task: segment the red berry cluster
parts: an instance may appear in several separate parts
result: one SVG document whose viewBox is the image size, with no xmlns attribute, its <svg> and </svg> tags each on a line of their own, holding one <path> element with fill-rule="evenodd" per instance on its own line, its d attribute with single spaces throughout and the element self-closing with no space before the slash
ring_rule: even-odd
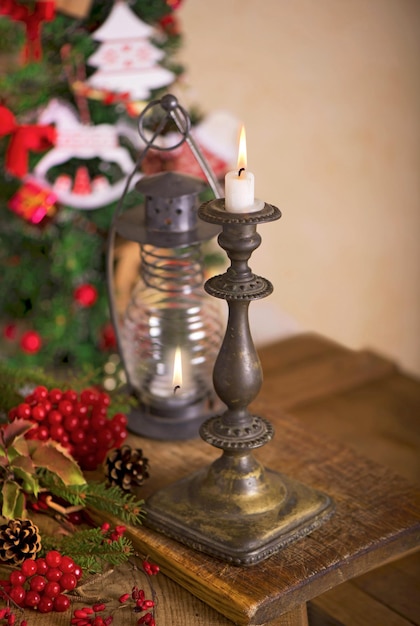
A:
<svg viewBox="0 0 420 626">
<path fill-rule="evenodd" d="M 159 566 L 145 559 L 142 563 L 143 569 L 146 574 L 150 576 L 153 576 L 157 574 L 160 570 Z"/>
<path fill-rule="evenodd" d="M 155 626 L 155 620 L 152 613 L 148 610 L 155 606 L 154 600 L 149 600 L 145 598 L 145 594 L 143 589 L 140 589 L 135 585 L 132 590 L 131 597 L 135 603 L 134 612 L 140 612 L 147 611 L 144 615 L 139 618 L 137 622 L 138 625 L 146 624 L 149 626 Z M 121 597 L 120 600 L 121 603 Z"/>
<path fill-rule="evenodd" d="M 76 609 L 74 612 L 70 624 L 76 626 L 108 626 L 112 623 L 113 619 L 112 615 L 104 616 L 98 614 L 106 610 L 106 605 L 102 603 L 100 604 L 96 604 L 91 607 L 84 607 L 81 609 Z"/>
<path fill-rule="evenodd" d="M 32 421 L 38 426 L 27 433 L 27 438 L 42 440 L 52 439 L 62 444 L 79 463 L 83 470 L 94 470 L 102 462 L 110 449 L 120 447 L 127 435 L 127 417 L 121 413 L 115 413 L 111 419 L 107 415 L 110 399 L 107 393 L 89 387 L 79 394 L 71 389 L 66 391 L 56 388 L 49 390 L 43 386 L 37 386 L 32 393 L 26 396 L 23 402 L 9 411 L 9 421 L 20 418 Z"/>
<path fill-rule="evenodd" d="M 126 527 L 123 525 L 116 525 L 113 530 L 108 522 L 104 522 L 101 526 L 101 531 L 106 537 L 105 541 L 108 543 L 113 543 L 111 542 L 116 541 L 121 537 L 123 537 L 126 531 Z"/>
<path fill-rule="evenodd" d="M 6 607 L 1 609 L 0 610 L 0 622 L 8 626 L 14 626 L 16 623 L 16 616 L 15 614 L 9 606 Z M 28 621 L 24 620 L 20 622 L 20 626 L 27 626 L 27 622 Z"/>
<path fill-rule="evenodd" d="M 3 598 L 12 601 L 21 608 L 29 608 L 36 609 L 41 613 L 48 613 L 52 611 L 63 612 L 69 608 L 71 602 L 65 592 L 74 590 L 82 574 L 82 570 L 71 557 L 63 555 L 55 550 L 50 550 L 44 558 L 26 559 L 19 568 L 11 572 L 7 581 L 2 581 L 3 593 Z"/>
<path fill-rule="evenodd" d="M 155 605 L 155 601 L 146 599 L 144 590 L 137 586 L 133 586 L 131 593 L 125 593 L 119 597 L 119 601 L 120 605 L 126 605 L 135 613 L 145 613 L 135 622 L 138 625 L 156 626 L 156 621 L 152 612 Z M 104 612 L 107 608 L 106 603 L 96 604 L 91 607 L 85 607 L 75 610 L 71 622 L 71 626 L 108 626 L 113 622 L 112 610 L 107 616 L 99 614 Z M 156 575 L 159 571 L 159 566 L 145 560 L 143 563 L 143 569 L 149 575 Z M 111 529 L 105 523 L 101 528 L 103 532 L 107 532 Z M 121 535 L 123 531 L 119 531 Z M 134 607 L 132 602 L 134 600 Z"/>
</svg>

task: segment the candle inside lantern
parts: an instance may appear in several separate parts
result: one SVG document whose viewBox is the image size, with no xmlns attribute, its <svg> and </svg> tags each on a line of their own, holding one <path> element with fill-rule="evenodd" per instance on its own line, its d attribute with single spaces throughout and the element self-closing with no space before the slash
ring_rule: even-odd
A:
<svg viewBox="0 0 420 626">
<path fill-rule="evenodd" d="M 247 157 L 245 128 L 242 126 L 239 143 L 237 170 L 228 172 L 225 177 L 225 209 L 229 212 L 244 213 L 253 212 L 263 209 L 264 203 L 258 200 L 256 201 L 254 195 L 254 174 L 246 169 L 247 165 Z"/>
<path fill-rule="evenodd" d="M 160 371 L 156 371 L 156 375 L 150 380 L 144 395 L 151 395 L 156 403 L 163 399 L 167 399 L 170 405 L 179 405 L 190 401 L 200 394 L 202 391 L 198 382 L 191 375 L 191 370 L 188 361 L 179 345 L 168 359 L 168 364 Z"/>
<path fill-rule="evenodd" d="M 175 350 L 174 362 L 173 377 L 172 383 L 174 395 L 178 389 L 181 389 L 182 385 L 182 361 L 181 350 L 179 346 Z"/>
</svg>

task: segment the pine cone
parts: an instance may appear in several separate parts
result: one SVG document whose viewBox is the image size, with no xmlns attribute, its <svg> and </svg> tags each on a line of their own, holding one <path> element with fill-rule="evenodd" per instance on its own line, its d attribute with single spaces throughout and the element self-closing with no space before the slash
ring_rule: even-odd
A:
<svg viewBox="0 0 420 626">
<path fill-rule="evenodd" d="M 18 565 L 28 558 L 34 558 L 41 548 L 41 539 L 38 528 L 30 520 L 22 519 L 13 519 L 0 526 L 0 560 L 6 563 Z"/>
<path fill-rule="evenodd" d="M 104 471 L 106 479 L 111 485 L 120 487 L 125 491 L 130 491 L 132 486 L 140 486 L 149 477 L 148 470 L 148 459 L 144 457 L 141 449 L 133 449 L 126 444 L 119 448 L 111 450 L 106 457 L 104 464 Z"/>
</svg>

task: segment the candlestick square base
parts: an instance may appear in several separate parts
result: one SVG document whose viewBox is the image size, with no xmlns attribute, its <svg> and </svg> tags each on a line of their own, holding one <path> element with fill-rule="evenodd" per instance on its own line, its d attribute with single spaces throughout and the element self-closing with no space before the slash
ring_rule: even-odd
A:
<svg viewBox="0 0 420 626">
<path fill-rule="evenodd" d="M 208 470 L 204 469 L 165 488 L 152 495 L 145 504 L 146 515 L 144 524 L 194 549 L 216 557 L 235 565 L 253 565 L 267 558 L 274 553 L 311 532 L 321 525 L 331 514 L 334 508 L 331 499 L 325 494 L 277 472 L 266 470 L 265 480 L 270 493 L 277 493 L 277 498 L 270 497 L 262 507 L 258 504 L 259 512 L 252 512 L 252 495 L 247 494 L 244 508 L 234 499 L 209 491 L 207 483 Z"/>
</svg>

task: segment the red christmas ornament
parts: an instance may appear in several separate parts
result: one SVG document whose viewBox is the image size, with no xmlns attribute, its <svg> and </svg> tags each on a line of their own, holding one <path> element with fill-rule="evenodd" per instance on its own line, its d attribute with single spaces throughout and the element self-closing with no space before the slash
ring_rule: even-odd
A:
<svg viewBox="0 0 420 626">
<path fill-rule="evenodd" d="M 29 354 L 33 354 L 37 353 L 40 349 L 42 345 L 42 341 L 40 335 L 35 331 L 26 331 L 22 336 L 20 341 L 20 345 L 23 351 Z"/>
<path fill-rule="evenodd" d="M 160 25 L 166 34 L 171 36 L 175 36 L 180 34 L 180 28 L 179 23 L 177 17 L 172 14 L 178 10 L 181 5 L 182 0 L 166 0 L 166 3 L 169 8 L 171 12 L 163 16 L 159 21 Z"/>
<path fill-rule="evenodd" d="M 163 16 L 159 21 L 159 24 L 167 35 L 175 36 L 180 34 L 180 27 L 177 18 L 170 14 Z"/>
<path fill-rule="evenodd" d="M 116 348 L 117 343 L 116 342 L 116 338 L 114 328 L 112 324 L 108 323 L 102 328 L 100 346 L 101 350 L 107 350 L 111 349 Z"/>
<path fill-rule="evenodd" d="M 45 217 L 53 217 L 57 209 L 56 203 L 57 197 L 51 189 L 32 180 L 26 180 L 17 192 L 11 198 L 8 203 L 8 207 L 14 212 L 28 222 L 35 224 L 41 223 Z"/>
<path fill-rule="evenodd" d="M 5 326 L 3 330 L 3 334 L 4 338 L 5 338 L 12 341 L 16 338 L 17 330 L 16 324 L 10 323 Z"/>
<path fill-rule="evenodd" d="M 94 305 L 96 301 L 98 296 L 97 289 L 92 285 L 87 283 L 79 286 L 74 290 L 74 299 L 80 306 L 85 307 L 90 307 Z"/>
<path fill-rule="evenodd" d="M 182 0 L 166 0 L 167 5 L 174 11 L 178 9 L 180 6 L 182 2 Z"/>
</svg>

